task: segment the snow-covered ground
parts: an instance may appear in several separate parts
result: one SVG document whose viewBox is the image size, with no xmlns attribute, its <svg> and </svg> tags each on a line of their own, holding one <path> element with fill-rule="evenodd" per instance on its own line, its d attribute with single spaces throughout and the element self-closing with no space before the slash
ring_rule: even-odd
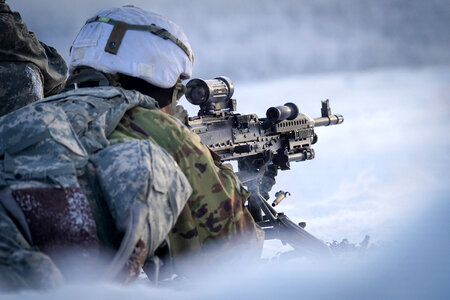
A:
<svg viewBox="0 0 450 300">
<path fill-rule="evenodd" d="M 345 124 L 328 128 L 318 128 L 319 142 L 315 148 L 317 158 L 313 161 L 293 164 L 291 172 L 282 172 L 278 177 L 278 189 L 288 190 L 293 195 L 281 204 L 280 209 L 286 211 L 293 219 L 306 221 L 308 230 L 328 241 L 346 237 L 353 241 L 358 241 L 368 234 L 375 240 L 383 240 L 397 225 L 398 214 L 417 207 L 416 203 L 426 203 L 431 193 L 440 191 L 448 161 L 448 142 L 449 86 L 450 40 L 447 29 L 450 23 L 450 6 L 446 0 L 423 1 L 417 0 L 380 0 L 374 1 L 342 0 L 247 0 L 190 1 L 188 6 L 183 0 L 157 1 L 133 0 L 133 4 L 168 16 L 184 28 L 196 54 L 194 76 L 201 76 L 206 79 L 211 76 L 224 75 L 235 81 L 239 112 L 264 114 L 267 107 L 291 101 L 297 103 L 302 111 L 314 117 L 320 115 L 320 100 L 330 98 L 332 111 L 345 115 Z M 56 47 L 67 59 L 69 46 L 85 20 L 106 7 L 130 4 L 129 0 L 62 1 L 56 5 L 53 1 L 7 0 L 12 9 L 20 12 L 29 29 L 45 42 Z M 384 67 L 378 71 L 373 71 L 373 67 Z M 345 73 L 341 70 L 358 70 Z M 427 68 L 422 65 L 436 65 Z"/>
<path fill-rule="evenodd" d="M 450 8 L 446 0 L 423 1 L 415 0 L 342 1 L 338 0 L 302 1 L 251 0 L 211 1 L 155 1 L 135 0 L 59 1 L 10 0 L 11 7 L 20 11 L 29 28 L 42 40 L 56 47 L 67 58 L 69 46 L 82 24 L 97 11 L 106 7 L 134 3 L 144 8 L 166 15 L 185 28 L 196 53 L 195 75 L 204 77 L 224 75 L 234 80 L 239 112 L 263 115 L 268 107 L 289 102 L 297 103 L 301 111 L 313 117 L 320 116 L 320 100 L 328 98 L 333 112 L 344 115 L 346 121 L 342 125 L 316 129 L 320 141 L 315 145 L 316 157 L 313 161 L 292 164 L 292 169 L 280 173 L 273 191 L 286 190 L 293 194 L 280 204 L 279 209 L 295 220 L 307 222 L 307 230 L 325 241 L 348 239 L 352 242 L 360 242 L 367 233 L 381 248 L 363 257 L 320 264 L 301 260 L 257 265 L 245 270 L 235 269 L 225 273 L 214 267 L 201 276 L 201 280 L 189 282 L 178 289 L 152 288 L 146 285 L 118 286 L 109 284 L 73 285 L 45 293 L 27 292 L 11 295 L 0 295 L 0 299 L 172 299 L 241 298 L 384 299 L 443 299 L 449 296 L 450 245 L 449 218 L 450 212 L 448 170 L 450 166 L 450 70 L 448 29 Z M 264 257 L 275 257 L 287 248 L 272 241 L 265 246 Z M 193 115 L 197 109 L 184 102 Z"/>
<path fill-rule="evenodd" d="M 0 299 L 135 299 L 150 298 L 173 299 L 283 298 L 344 299 L 442 299 L 449 295 L 448 279 L 450 240 L 449 223 L 450 203 L 448 197 L 450 190 L 448 175 L 450 114 L 449 106 L 450 80 L 450 66 L 428 68 L 388 69 L 369 72 L 341 73 L 298 77 L 241 85 L 236 81 L 236 95 L 239 111 L 263 115 L 268 106 L 289 101 L 297 102 L 302 111 L 314 117 L 320 114 L 320 99 L 330 98 L 332 111 L 345 115 L 345 122 L 339 126 L 318 129 L 319 141 L 316 145 L 316 160 L 293 164 L 292 170 L 281 173 L 275 190 L 282 189 L 289 190 L 293 195 L 280 204 L 280 210 L 284 210 L 293 219 L 306 221 L 308 230 L 326 241 L 348 238 L 357 243 L 367 234 L 382 245 L 377 251 L 343 260 L 320 263 L 302 260 L 274 261 L 268 264 L 257 264 L 243 270 L 233 267 L 227 271 L 210 268 L 196 280 L 187 282 L 175 288 L 154 288 L 144 284 L 125 286 L 107 284 L 87 285 L 71 285 L 47 293 L 28 292 L 12 295 L 2 295 Z M 275 256 L 282 249 L 274 242 L 265 249 L 265 256 Z M 195 112 L 195 107 L 189 107 L 191 113 Z"/>
</svg>

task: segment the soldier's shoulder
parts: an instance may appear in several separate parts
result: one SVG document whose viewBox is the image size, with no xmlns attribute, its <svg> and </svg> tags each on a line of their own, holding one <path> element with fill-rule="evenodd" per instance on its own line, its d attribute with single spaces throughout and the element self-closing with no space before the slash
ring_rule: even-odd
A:
<svg viewBox="0 0 450 300">
<path fill-rule="evenodd" d="M 141 107 L 135 107 L 127 113 L 129 119 L 136 125 L 140 127 L 151 136 L 156 139 L 170 139 L 173 144 L 182 144 L 187 143 L 193 145 L 191 146 L 203 147 L 200 138 L 196 134 L 192 132 L 178 119 L 173 116 L 156 109 L 155 110 L 151 110 Z"/>
<path fill-rule="evenodd" d="M 168 130 L 172 130 L 176 129 L 181 131 L 188 130 L 186 126 L 183 123 L 173 116 L 163 112 L 158 109 L 151 109 L 142 106 L 138 106 L 130 110 L 130 114 L 134 120 L 138 121 L 150 120 L 154 123 L 167 128 Z"/>
<path fill-rule="evenodd" d="M 60 93 L 56 95 L 48 97 L 42 100 L 43 102 L 48 101 L 64 98 L 70 96 L 91 96 L 103 98 L 112 98 L 117 97 L 124 96 L 120 88 L 109 86 L 99 86 L 97 87 L 82 88 L 70 89 L 65 89 Z"/>
</svg>

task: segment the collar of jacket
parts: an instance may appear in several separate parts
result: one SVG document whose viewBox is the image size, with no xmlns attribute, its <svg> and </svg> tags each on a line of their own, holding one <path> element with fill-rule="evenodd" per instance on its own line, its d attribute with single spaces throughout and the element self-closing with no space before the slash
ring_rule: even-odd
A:
<svg viewBox="0 0 450 300">
<path fill-rule="evenodd" d="M 78 88 L 79 87 L 108 86 L 110 85 L 108 80 L 102 72 L 95 70 L 91 68 L 84 68 L 80 72 L 76 74 L 70 75 L 66 82 L 65 89 L 62 91 L 66 91 Z"/>
</svg>

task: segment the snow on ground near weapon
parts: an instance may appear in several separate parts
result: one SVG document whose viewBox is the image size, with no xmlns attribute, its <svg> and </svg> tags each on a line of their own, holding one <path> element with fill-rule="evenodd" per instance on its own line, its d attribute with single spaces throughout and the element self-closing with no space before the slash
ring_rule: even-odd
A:
<svg viewBox="0 0 450 300">
<path fill-rule="evenodd" d="M 284 261 L 276 258 L 289 249 L 276 242 L 268 243 L 264 252 L 265 258 L 273 258 L 269 263 L 250 266 L 245 270 L 232 269 L 227 272 L 218 271 L 215 266 L 201 274 L 201 280 L 188 282 L 174 288 L 167 287 L 156 289 L 147 285 L 122 286 L 107 284 L 71 285 L 47 293 L 24 292 L 17 295 L 2 296 L 2 299 L 96 299 L 100 297 L 111 299 L 161 298 L 165 299 L 254 298 L 375 299 L 406 299 L 417 298 L 442 299 L 450 293 L 448 285 L 450 264 L 448 250 L 450 246 L 448 216 L 450 212 L 447 170 L 449 163 L 449 118 L 450 66 L 418 69 L 396 69 L 357 73 L 348 73 L 295 77 L 274 81 L 243 85 L 235 81 L 239 112 L 264 114 L 267 107 L 291 101 L 296 102 L 302 111 L 314 117 L 320 116 L 320 99 L 330 98 L 332 112 L 345 115 L 345 122 L 340 126 L 316 129 L 320 140 L 315 146 L 316 160 L 294 164 L 291 171 L 281 172 L 273 192 L 282 189 L 293 193 L 279 205 L 279 211 L 285 211 L 292 219 L 306 221 L 309 231 L 326 241 L 348 239 L 352 242 L 361 242 L 367 233 L 381 245 L 378 250 L 321 263 L 298 259 Z M 190 114 L 195 114 L 195 107 L 188 106 Z"/>
</svg>

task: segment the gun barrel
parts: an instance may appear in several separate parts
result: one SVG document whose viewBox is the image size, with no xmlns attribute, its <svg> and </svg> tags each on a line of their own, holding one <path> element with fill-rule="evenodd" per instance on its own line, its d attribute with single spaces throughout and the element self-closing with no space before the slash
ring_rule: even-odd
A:
<svg viewBox="0 0 450 300">
<path fill-rule="evenodd" d="M 316 127 L 333 125 L 337 125 L 343 123 L 344 119 L 345 118 L 341 115 L 331 115 L 329 116 L 317 118 L 314 118 L 314 123 Z"/>
</svg>

